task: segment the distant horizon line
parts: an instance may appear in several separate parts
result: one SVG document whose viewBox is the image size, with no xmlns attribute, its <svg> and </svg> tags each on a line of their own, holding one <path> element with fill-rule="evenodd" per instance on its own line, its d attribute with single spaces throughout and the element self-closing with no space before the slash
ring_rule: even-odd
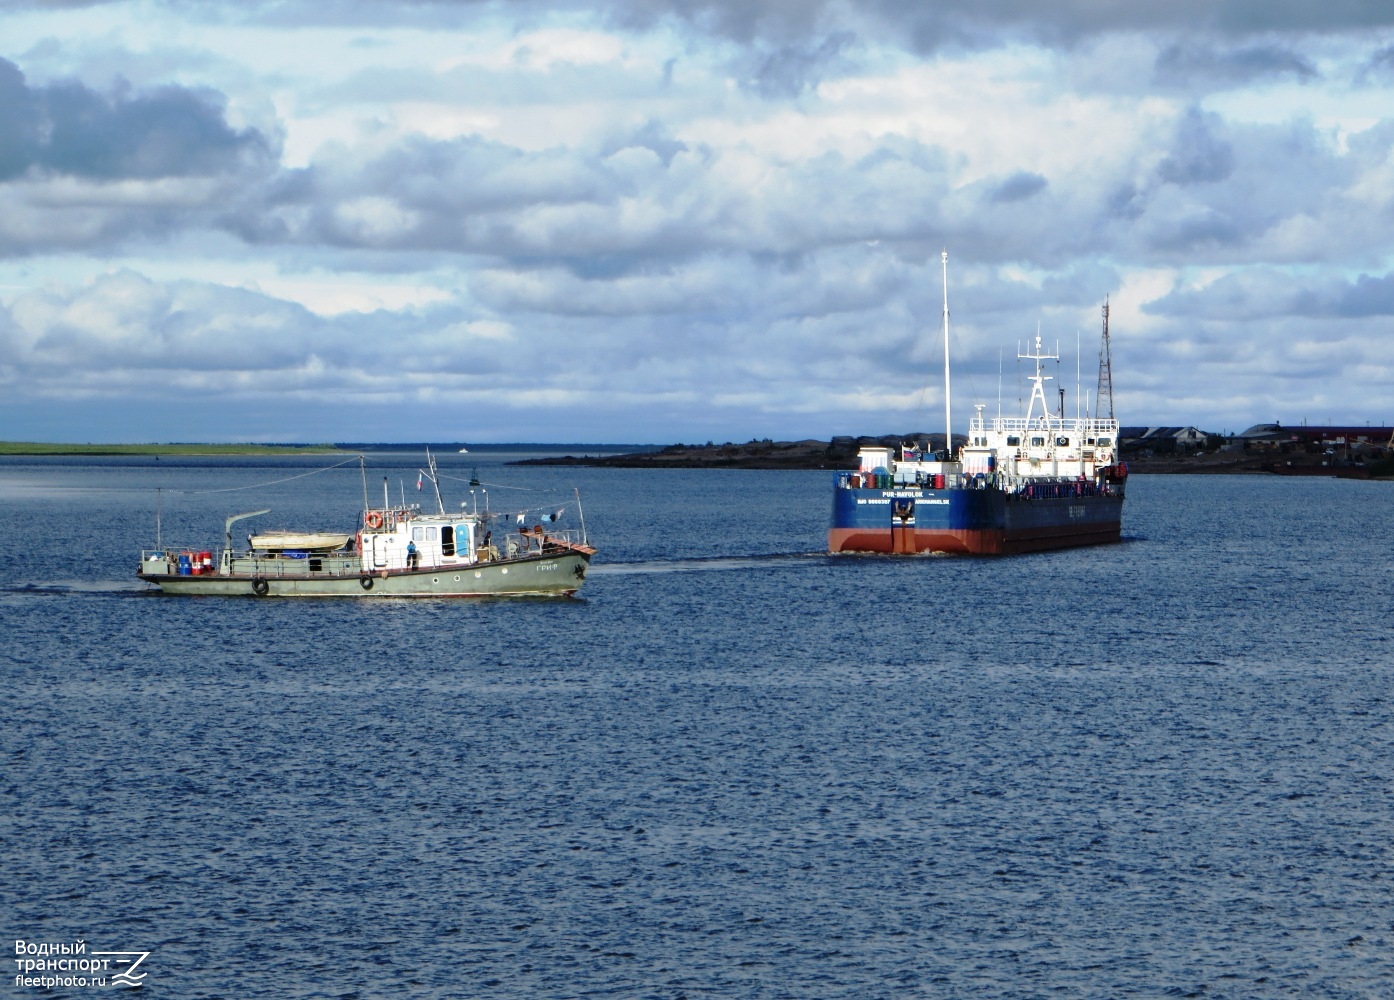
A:
<svg viewBox="0 0 1394 1000">
<path fill-rule="evenodd" d="M 78 441 L 74 440 L 18 441 L 0 440 L 0 454 L 8 446 L 74 448 L 189 447 L 204 446 L 224 448 L 242 446 L 272 448 L 322 448 L 342 451 L 430 449 L 452 454 L 471 453 L 475 451 L 584 449 L 591 448 L 649 450 L 690 443 L 702 446 L 696 439 L 657 442 L 571 441 L 554 442 L 548 441 L 457 442 L 445 441 L 305 441 L 230 440 L 204 441 Z M 840 434 L 827 438 L 816 437 L 790 438 L 751 437 L 746 441 L 708 439 L 707 444 L 733 444 L 766 441 L 830 441 L 836 438 L 924 437 L 943 433 L 921 429 L 912 433 Z M 1296 429 L 1304 427 L 1367 428 L 1389 429 L 1390 425 L 1367 420 L 1364 424 L 1354 423 L 1315 424 L 1303 421 L 1285 424 L 1280 421 L 1259 421 L 1249 427 L 1272 426 Z M 1124 424 L 1120 421 L 1120 427 L 1166 427 L 1183 425 L 1144 422 Z M 1231 437 L 1243 433 L 1237 430 L 1230 432 L 1202 431 L 1209 435 Z"/>
</svg>

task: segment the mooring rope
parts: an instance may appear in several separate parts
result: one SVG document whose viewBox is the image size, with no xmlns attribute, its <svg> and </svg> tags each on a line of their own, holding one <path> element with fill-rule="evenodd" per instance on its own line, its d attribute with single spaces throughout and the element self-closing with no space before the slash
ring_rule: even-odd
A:
<svg viewBox="0 0 1394 1000">
<path fill-rule="evenodd" d="M 176 490 L 171 492 L 189 495 L 211 494 L 256 489 L 287 482 L 333 470 L 359 460 L 362 456 L 356 455 L 352 457 L 334 465 L 289 477 L 267 482 L 242 486 L 208 490 Z"/>
</svg>

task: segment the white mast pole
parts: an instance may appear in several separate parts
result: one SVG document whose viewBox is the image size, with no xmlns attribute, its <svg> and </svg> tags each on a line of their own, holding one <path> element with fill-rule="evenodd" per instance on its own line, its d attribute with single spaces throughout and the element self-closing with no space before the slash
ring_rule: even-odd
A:
<svg viewBox="0 0 1394 1000">
<path fill-rule="evenodd" d="M 1002 350 L 999 346 L 999 374 L 997 398 L 997 415 L 1000 428 L 1000 422 L 1002 414 L 1002 393 L 1003 371 L 1003 355 Z"/>
<path fill-rule="evenodd" d="M 949 312 L 947 292 L 947 263 L 948 255 L 945 249 L 941 254 L 943 290 L 943 318 L 945 377 L 946 461 L 952 459 L 952 433 L 950 383 L 949 347 Z"/>
<path fill-rule="evenodd" d="M 1076 348 L 1076 424 L 1080 421 L 1081 383 L 1080 350 L 1080 332 L 1077 327 Z"/>
</svg>

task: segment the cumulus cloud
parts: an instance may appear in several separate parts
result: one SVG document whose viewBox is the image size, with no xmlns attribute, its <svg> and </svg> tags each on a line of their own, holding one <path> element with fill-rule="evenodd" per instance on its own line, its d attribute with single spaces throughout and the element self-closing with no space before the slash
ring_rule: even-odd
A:
<svg viewBox="0 0 1394 1000">
<path fill-rule="evenodd" d="M 247 420 L 316 413 L 326 429 L 365 410 L 432 405 L 437 413 L 501 413 L 499 435 L 541 434 L 559 412 L 602 437 L 622 437 L 640 412 L 662 436 L 853 433 L 906 423 L 906 409 L 934 399 L 942 248 L 951 251 L 954 355 L 976 398 L 994 394 L 999 353 L 1036 329 L 1067 344 L 1083 329 L 1087 368 L 1103 296 L 1113 294 L 1119 400 L 1130 421 L 1252 423 L 1283 363 L 1341 378 L 1351 409 L 1381 397 L 1391 296 L 1385 221 L 1394 207 L 1394 125 L 1342 89 L 1362 65 L 1372 80 L 1388 61 L 1365 29 L 1388 24 L 1383 6 L 1181 2 L 1179 6 L 995 3 L 616 2 L 599 8 L 563 0 L 519 10 L 476 3 L 292 3 L 159 7 L 176 48 L 182 31 L 210 46 L 208 60 L 141 66 L 141 86 L 108 83 L 110 66 L 140 61 L 122 38 L 145 8 L 96 4 L 106 18 L 59 41 L 52 30 L 0 68 L 0 384 L 29 413 L 68 413 L 56 401 L 75 398 L 148 401 L 151 382 L 195 386 Z M 206 30 L 205 18 L 228 18 L 246 52 Z M 1273 113 L 1273 93 L 1325 101 Z M 296 47 L 270 25 L 299 24 Z M 1339 353 L 1359 350 L 1367 367 L 1350 368 Z M 1248 366 L 1270 373 L 1268 386 L 1249 383 Z M 317 439 L 373 436 L 325 430 Z"/>
<path fill-rule="evenodd" d="M 16 65 L 0 58 L 0 181 L 14 179 L 30 171 L 99 180 L 205 177 L 235 169 L 248 159 L 263 159 L 273 152 L 266 138 L 254 129 L 236 130 L 227 125 L 222 96 L 208 89 L 194 90 L 170 85 L 135 94 L 123 85 L 104 95 L 74 80 L 32 89 Z"/>
</svg>

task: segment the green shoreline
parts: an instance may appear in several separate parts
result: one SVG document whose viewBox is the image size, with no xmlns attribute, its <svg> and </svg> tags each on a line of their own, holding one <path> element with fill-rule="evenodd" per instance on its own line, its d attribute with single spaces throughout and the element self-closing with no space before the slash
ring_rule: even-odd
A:
<svg viewBox="0 0 1394 1000">
<path fill-rule="evenodd" d="M 66 444 L 23 442 L 0 442 L 0 456 L 111 456 L 134 455 L 173 456 L 218 456 L 225 455 L 246 456 L 300 454 L 337 454 L 342 450 L 330 444 L 310 445 L 279 445 L 186 443 L 170 444 Z"/>
</svg>

